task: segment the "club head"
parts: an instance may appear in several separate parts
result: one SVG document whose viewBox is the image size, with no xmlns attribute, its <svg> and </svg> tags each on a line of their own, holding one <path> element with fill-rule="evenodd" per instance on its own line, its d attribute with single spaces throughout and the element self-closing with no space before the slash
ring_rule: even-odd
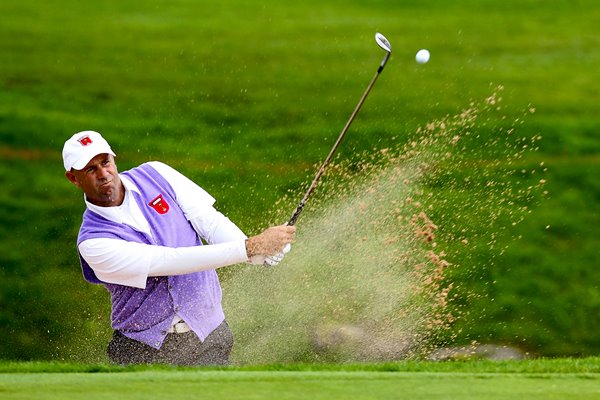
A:
<svg viewBox="0 0 600 400">
<path fill-rule="evenodd" d="M 392 49 L 390 42 L 387 40 L 385 36 L 380 33 L 376 33 L 375 38 L 376 41 L 379 46 L 386 51 L 386 52 L 391 53 Z"/>
</svg>

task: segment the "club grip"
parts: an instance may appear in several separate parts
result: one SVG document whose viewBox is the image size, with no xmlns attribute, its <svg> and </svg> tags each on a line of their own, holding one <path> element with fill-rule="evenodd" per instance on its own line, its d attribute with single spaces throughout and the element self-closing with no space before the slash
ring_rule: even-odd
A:
<svg viewBox="0 0 600 400">
<path fill-rule="evenodd" d="M 305 203 L 303 202 L 301 202 L 298 206 L 289 220 L 287 224 L 289 226 L 294 226 L 298 218 L 304 207 Z"/>
</svg>

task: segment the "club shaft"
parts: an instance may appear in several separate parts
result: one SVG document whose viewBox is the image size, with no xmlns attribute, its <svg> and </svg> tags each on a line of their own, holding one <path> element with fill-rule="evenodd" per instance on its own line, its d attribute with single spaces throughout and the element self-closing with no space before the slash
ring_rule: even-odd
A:
<svg viewBox="0 0 600 400">
<path fill-rule="evenodd" d="M 347 122 L 342 130 L 330 152 L 318 171 L 316 175 L 301 201 L 295 210 L 287 224 L 290 226 L 295 224 L 297 219 L 302 211 L 308 199 L 317 186 L 319 181 L 348 130 L 375 83 L 388 60 L 391 53 L 387 53 L 380 66 L 370 82 Z"/>
</svg>

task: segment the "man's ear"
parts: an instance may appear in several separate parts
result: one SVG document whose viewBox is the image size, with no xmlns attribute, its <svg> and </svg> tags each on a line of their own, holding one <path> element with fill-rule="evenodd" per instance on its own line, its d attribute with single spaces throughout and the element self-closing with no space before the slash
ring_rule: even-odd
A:
<svg viewBox="0 0 600 400">
<path fill-rule="evenodd" d="M 77 178 L 74 173 L 70 171 L 66 171 L 65 174 L 66 178 L 77 187 L 80 187 L 80 184 Z"/>
</svg>

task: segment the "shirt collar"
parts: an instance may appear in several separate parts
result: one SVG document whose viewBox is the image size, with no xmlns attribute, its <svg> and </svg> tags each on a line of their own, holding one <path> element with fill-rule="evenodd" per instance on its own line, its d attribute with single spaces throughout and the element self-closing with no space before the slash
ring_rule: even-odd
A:
<svg viewBox="0 0 600 400">
<path fill-rule="evenodd" d="M 121 179 L 126 190 L 131 190 L 137 192 L 138 194 L 142 194 L 141 193 L 139 189 L 130 179 L 123 175 L 119 174 L 119 176 Z"/>
</svg>

